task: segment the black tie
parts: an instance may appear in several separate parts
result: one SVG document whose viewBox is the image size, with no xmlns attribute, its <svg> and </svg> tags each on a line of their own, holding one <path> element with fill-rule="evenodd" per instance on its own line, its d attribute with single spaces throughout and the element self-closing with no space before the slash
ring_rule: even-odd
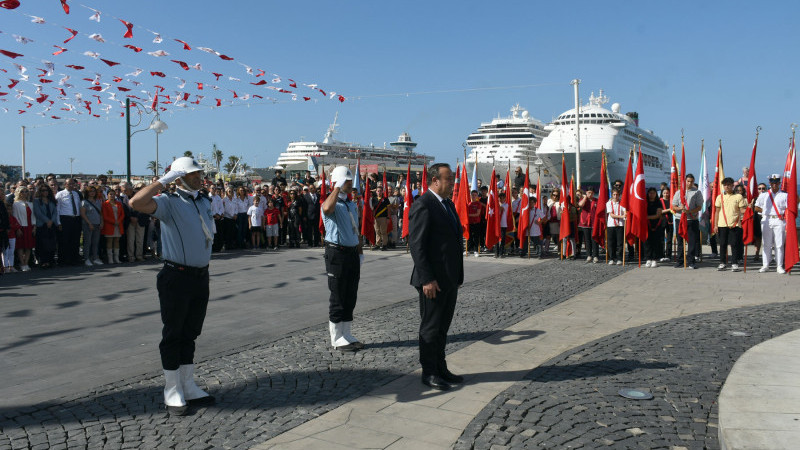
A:
<svg viewBox="0 0 800 450">
<path fill-rule="evenodd" d="M 448 211 L 450 217 L 456 229 L 458 229 L 458 228 L 460 224 L 456 216 L 453 211 L 454 211 L 454 205 L 452 205 L 452 202 L 448 199 L 444 199 L 443 202 L 447 211 Z"/>
<path fill-rule="evenodd" d="M 70 191 L 70 200 L 72 205 L 73 215 L 77 217 L 78 213 L 76 206 L 74 196 L 73 198 L 74 191 Z"/>
</svg>

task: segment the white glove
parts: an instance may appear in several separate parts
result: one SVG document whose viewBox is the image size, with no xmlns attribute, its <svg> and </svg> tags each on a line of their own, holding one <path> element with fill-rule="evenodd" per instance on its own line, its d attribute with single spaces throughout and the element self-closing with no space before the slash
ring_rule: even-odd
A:
<svg viewBox="0 0 800 450">
<path fill-rule="evenodd" d="M 364 254 L 360 254 L 359 256 L 359 260 L 360 266 L 363 265 L 364 259 Z"/>
<path fill-rule="evenodd" d="M 335 188 L 339 188 L 339 189 L 343 188 L 343 187 L 347 180 L 346 179 L 342 179 L 342 180 L 337 181 L 334 186 Z"/>
<path fill-rule="evenodd" d="M 158 180 L 165 188 L 171 183 L 177 179 L 182 177 L 186 175 L 186 172 L 181 170 L 171 170 Z"/>
</svg>

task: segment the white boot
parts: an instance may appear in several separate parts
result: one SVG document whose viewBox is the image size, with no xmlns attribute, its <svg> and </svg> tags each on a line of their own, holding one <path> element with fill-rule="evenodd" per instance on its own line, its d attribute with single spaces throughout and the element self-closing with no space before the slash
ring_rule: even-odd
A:
<svg viewBox="0 0 800 450">
<path fill-rule="evenodd" d="M 121 263 L 119 256 L 120 251 L 117 247 L 116 249 L 113 249 L 113 253 L 114 263 L 119 264 Z"/>
<path fill-rule="evenodd" d="M 179 368 L 181 383 L 185 400 L 191 404 L 213 404 L 215 400 L 213 396 L 202 390 L 194 381 L 194 364 L 189 364 L 187 365 L 181 365 Z"/>
<path fill-rule="evenodd" d="M 343 336 L 343 322 L 337 323 L 329 322 L 329 328 L 331 339 L 331 345 L 335 348 L 344 350 L 348 350 L 352 348 L 349 341 Z"/>
<path fill-rule="evenodd" d="M 113 253 L 112 249 L 108 249 L 106 250 L 107 254 L 107 259 L 109 264 L 114 264 Z"/>
<path fill-rule="evenodd" d="M 347 322 L 342 322 L 343 328 L 343 337 L 351 344 L 355 346 L 360 349 L 364 347 L 364 344 L 362 343 L 356 338 L 351 334 L 352 321 Z"/>
<path fill-rule="evenodd" d="M 172 415 L 184 415 L 187 409 L 187 405 L 184 396 L 183 387 L 181 381 L 181 375 L 179 370 L 164 370 L 165 380 L 164 401 L 168 411 Z"/>
</svg>

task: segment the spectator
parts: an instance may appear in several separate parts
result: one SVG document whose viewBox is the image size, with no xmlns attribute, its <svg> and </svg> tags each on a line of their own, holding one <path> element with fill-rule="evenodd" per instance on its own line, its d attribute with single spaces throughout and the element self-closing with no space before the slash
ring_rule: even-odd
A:
<svg viewBox="0 0 800 450">
<path fill-rule="evenodd" d="M 220 252 L 224 242 L 223 238 L 224 234 L 223 220 L 224 210 L 223 201 L 218 193 L 218 189 L 216 185 L 212 184 L 210 187 L 210 191 L 209 196 L 211 200 L 211 207 L 214 220 L 214 240 L 212 246 L 212 252 Z"/>
<path fill-rule="evenodd" d="M 321 246 L 321 234 L 319 229 L 320 213 L 320 206 L 319 202 L 320 198 L 316 190 L 316 188 L 313 184 L 308 187 L 309 192 L 306 196 L 306 202 L 308 206 L 308 211 L 307 215 L 308 219 L 308 225 L 310 238 L 308 242 L 309 247 L 317 247 Z"/>
<path fill-rule="evenodd" d="M 143 244 L 145 228 L 144 226 L 149 217 L 148 215 L 142 215 L 128 206 L 128 202 L 135 194 L 135 193 L 130 183 L 121 183 L 123 192 L 119 199 L 122 204 L 125 205 L 125 213 L 128 217 L 127 224 L 125 228 L 127 262 L 143 261 Z"/>
<path fill-rule="evenodd" d="M 73 178 L 66 179 L 65 190 L 60 191 L 55 195 L 58 205 L 58 213 L 60 217 L 61 228 L 60 229 L 58 247 L 58 264 L 73 265 L 80 263 L 80 255 L 79 250 L 82 227 L 79 213 L 81 200 L 80 195 L 77 190 L 77 181 Z"/>
<path fill-rule="evenodd" d="M 0 246 L 2 250 L 3 268 L 4 273 L 16 272 L 14 265 L 15 246 L 17 238 L 21 233 L 21 227 L 17 219 L 13 216 L 12 203 L 8 202 L 3 202 L 3 208 L 5 216 L 8 221 L 5 231 L 7 237 L 8 243 L 5 247 Z"/>
<path fill-rule="evenodd" d="M 84 190 L 83 195 L 84 199 L 81 204 L 81 213 L 83 232 L 83 244 L 85 263 L 86 266 L 99 265 L 104 265 L 99 257 L 99 243 L 102 226 L 102 196 L 94 186 L 89 186 Z"/>
<path fill-rule="evenodd" d="M 236 206 L 237 242 L 237 246 L 243 249 L 247 247 L 248 228 L 248 216 L 247 212 L 250 206 L 250 202 L 244 187 L 240 186 L 236 192 L 236 197 L 233 199 Z"/>
<path fill-rule="evenodd" d="M 474 252 L 474 257 L 479 257 L 480 237 L 480 218 L 482 215 L 483 207 L 479 199 L 479 194 L 477 190 L 473 190 L 471 193 L 472 200 L 467 207 L 468 222 L 469 228 L 469 238 L 467 248 L 467 252 Z"/>
<path fill-rule="evenodd" d="M 287 225 L 289 240 L 288 247 L 300 247 L 300 228 L 303 211 L 302 207 L 302 203 L 299 199 L 296 190 L 291 190 L 289 194 L 289 202 L 286 213 Z"/>
<path fill-rule="evenodd" d="M 597 205 L 597 200 L 593 198 L 594 190 L 592 187 L 588 187 L 585 194 L 578 200 L 577 204 L 580 212 L 579 215 L 578 229 L 580 233 L 580 237 L 586 246 L 587 256 L 586 262 L 599 263 L 599 245 L 592 237 L 592 231 L 594 224 L 594 218 Z"/>
<path fill-rule="evenodd" d="M 647 191 L 647 208 L 648 230 L 648 235 L 644 245 L 647 262 L 645 267 L 654 268 L 658 266 L 658 260 L 662 257 L 664 233 L 663 227 L 662 204 L 656 188 L 651 187 Z"/>
<path fill-rule="evenodd" d="M 33 211 L 32 204 L 29 200 L 29 189 L 26 187 L 18 187 L 15 192 L 14 203 L 12 208 L 13 215 L 21 226 L 17 233 L 16 252 L 21 271 L 30 271 L 29 260 L 31 251 L 35 244 L 34 238 L 36 221 Z"/>
<path fill-rule="evenodd" d="M 627 212 L 625 208 L 620 205 L 620 190 L 614 189 L 610 200 L 606 203 L 607 219 L 607 249 L 609 253 L 608 258 L 608 264 L 614 264 L 618 265 L 622 264 L 624 236 L 624 226 Z"/>
<path fill-rule="evenodd" d="M 267 201 L 267 207 L 264 211 L 266 225 L 265 226 L 267 243 L 267 247 L 277 251 L 278 248 L 278 236 L 279 228 L 278 224 L 280 219 L 281 213 L 279 209 L 275 207 L 275 201 L 271 196 Z"/>
<path fill-rule="evenodd" d="M 41 268 L 50 268 L 55 262 L 55 255 L 57 247 L 57 230 L 61 228 L 60 217 L 58 213 L 57 203 L 53 192 L 49 186 L 42 184 L 36 193 L 36 197 L 33 203 L 33 208 L 37 223 L 35 248 L 38 263 Z"/>
<path fill-rule="evenodd" d="M 108 262 L 118 264 L 122 262 L 119 258 L 120 246 L 120 239 L 123 230 L 125 213 L 122 204 L 117 201 L 117 193 L 115 189 L 110 189 L 107 194 L 107 200 L 102 205 L 102 233 L 106 238 L 106 247 Z"/>
<path fill-rule="evenodd" d="M 673 256 L 673 245 L 674 227 L 675 229 L 673 215 L 671 207 L 670 190 L 667 188 L 661 190 L 661 196 L 662 214 L 664 217 L 664 229 L 665 233 L 664 242 L 664 257 L 659 261 L 664 262 L 671 261 Z"/>
<path fill-rule="evenodd" d="M 247 212 L 249 219 L 248 223 L 251 239 L 251 245 L 253 249 L 260 248 L 261 243 L 260 242 L 263 219 L 263 213 L 260 205 L 261 199 L 261 195 L 254 195 L 252 200 L 253 204 L 249 207 Z"/>
<path fill-rule="evenodd" d="M 237 232 L 236 227 L 237 205 L 234 196 L 234 191 L 232 187 L 227 187 L 225 192 L 226 196 L 222 199 L 223 203 L 223 232 L 225 249 L 229 251 L 236 248 L 236 238 Z"/>
<path fill-rule="evenodd" d="M 384 195 L 383 189 L 380 186 L 376 188 L 376 197 L 371 199 L 370 202 L 374 217 L 375 243 L 373 250 L 380 248 L 382 251 L 386 251 L 388 247 L 388 232 L 387 234 L 389 215 L 389 200 Z M 369 195 L 368 193 L 364 195 Z"/>
</svg>

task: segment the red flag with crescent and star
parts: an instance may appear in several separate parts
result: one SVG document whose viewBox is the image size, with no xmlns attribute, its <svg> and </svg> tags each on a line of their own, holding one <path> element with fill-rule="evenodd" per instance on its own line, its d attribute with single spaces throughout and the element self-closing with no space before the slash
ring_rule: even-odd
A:
<svg viewBox="0 0 800 450">
<path fill-rule="evenodd" d="M 490 182 L 487 203 L 485 244 L 487 248 L 492 248 L 499 240 L 501 232 L 500 227 L 500 212 L 497 188 L 497 179 L 495 170 L 493 170 Z"/>
<path fill-rule="evenodd" d="M 461 175 L 459 179 L 458 193 L 457 198 L 454 194 L 456 211 L 463 230 L 463 237 L 468 240 L 469 236 L 469 229 L 468 206 L 470 198 L 470 192 L 467 180 L 467 171 L 465 163 L 460 171 Z"/>
<path fill-rule="evenodd" d="M 639 150 L 635 175 L 633 183 L 631 187 L 631 196 L 629 199 L 631 206 L 631 221 L 628 232 L 630 236 L 636 237 L 642 242 L 646 240 L 648 236 L 647 203 L 646 196 L 645 179 L 643 165 L 643 160 L 640 146 Z"/>
<path fill-rule="evenodd" d="M 785 218 L 787 226 L 784 260 L 784 267 L 787 272 L 791 271 L 792 267 L 800 261 L 800 252 L 798 252 L 798 243 L 797 234 L 794 230 L 798 212 L 797 174 L 796 165 L 796 156 L 794 136 L 793 136 L 790 150 L 789 161 L 789 172 L 784 174 L 784 179 L 787 180 L 787 207 L 785 211 Z"/>
<path fill-rule="evenodd" d="M 594 215 L 594 225 L 592 231 L 592 239 L 600 245 L 598 246 L 605 248 L 605 238 L 607 222 L 606 219 L 606 205 L 609 199 L 609 192 L 606 161 L 605 152 L 603 149 L 602 153 L 601 170 L 601 178 L 596 209 Z"/>
<path fill-rule="evenodd" d="M 407 172 L 405 188 L 404 204 L 403 217 L 403 225 L 402 230 L 401 237 L 406 238 L 409 233 L 409 214 L 411 206 L 413 202 L 413 198 L 411 193 L 410 178 L 410 163 L 409 161 Z"/>
<path fill-rule="evenodd" d="M 363 198 L 364 202 L 363 205 L 362 216 L 361 233 L 373 246 L 375 243 L 375 237 L 374 220 L 371 204 L 371 196 L 369 184 L 369 176 L 366 177 L 365 188 Z M 360 174 L 356 175 L 360 177 Z"/>
<path fill-rule="evenodd" d="M 742 218 L 743 238 L 743 242 L 745 245 L 753 242 L 754 238 L 754 213 L 751 204 L 753 199 L 757 197 L 756 192 L 757 183 L 755 169 L 755 161 L 757 145 L 758 133 L 757 133 L 752 152 L 750 164 L 748 172 L 747 182 L 745 188 L 748 206 Z"/>
<path fill-rule="evenodd" d="M 520 208 L 519 223 L 518 227 L 519 231 L 518 235 L 520 238 L 520 248 L 525 248 L 525 244 L 523 241 L 522 237 L 527 235 L 530 225 L 530 210 L 531 206 L 530 201 L 529 167 L 526 167 L 526 177 L 520 199 Z M 538 195 L 537 197 L 537 203 L 538 201 Z"/>
</svg>

